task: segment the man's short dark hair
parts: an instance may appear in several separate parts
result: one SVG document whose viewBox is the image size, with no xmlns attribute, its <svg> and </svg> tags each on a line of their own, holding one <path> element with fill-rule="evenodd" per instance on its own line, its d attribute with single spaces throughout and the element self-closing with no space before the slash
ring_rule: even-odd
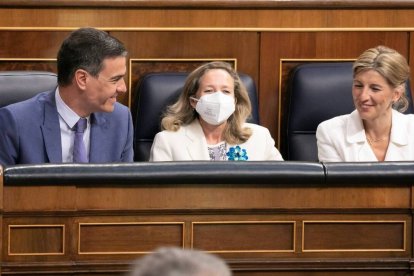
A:
<svg viewBox="0 0 414 276">
<path fill-rule="evenodd" d="M 104 59 L 109 58 L 113 58 L 121 56 L 126 56 L 127 52 L 122 42 L 111 36 L 107 32 L 91 28 L 81 28 L 71 33 L 65 40 L 64 40 L 58 53 L 57 59 L 58 81 L 59 85 L 64 86 L 71 84 L 75 71 L 79 69 L 83 69 L 93 76 L 97 76 L 102 69 Z"/>
</svg>

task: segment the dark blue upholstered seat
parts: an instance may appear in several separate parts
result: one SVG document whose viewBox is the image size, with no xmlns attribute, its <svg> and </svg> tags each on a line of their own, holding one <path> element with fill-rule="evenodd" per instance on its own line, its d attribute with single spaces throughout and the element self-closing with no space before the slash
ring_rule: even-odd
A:
<svg viewBox="0 0 414 276">
<path fill-rule="evenodd" d="M 57 76 L 55 73 L 43 71 L 0 71 L 0 107 L 25 100 L 30 98 L 41 92 L 55 89 L 57 86 Z"/>
</svg>

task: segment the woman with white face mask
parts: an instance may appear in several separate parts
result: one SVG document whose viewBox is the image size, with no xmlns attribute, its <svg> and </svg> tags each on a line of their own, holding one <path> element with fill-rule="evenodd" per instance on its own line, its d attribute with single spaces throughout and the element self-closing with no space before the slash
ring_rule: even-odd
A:
<svg viewBox="0 0 414 276">
<path fill-rule="evenodd" d="M 251 104 L 246 90 L 238 75 L 228 63 L 222 62 L 212 62 L 201 66 L 195 70 L 188 76 L 181 95 L 175 104 L 169 106 L 161 124 L 163 130 L 155 136 L 150 155 L 150 161 L 178 161 L 201 160 L 221 161 L 228 160 L 242 161 L 259 160 L 283 160 L 268 130 L 261 126 L 245 122 L 251 112 Z"/>
<path fill-rule="evenodd" d="M 353 64 L 353 82 L 352 93 L 355 109 L 351 114 L 339 116 L 323 122 L 319 125 L 316 133 L 319 161 L 328 162 L 381 161 L 414 161 L 414 114 L 407 115 L 400 113 L 406 110 L 409 104 L 405 92 L 405 86 L 410 74 L 410 68 L 405 58 L 395 50 L 382 46 L 365 50 Z"/>
</svg>

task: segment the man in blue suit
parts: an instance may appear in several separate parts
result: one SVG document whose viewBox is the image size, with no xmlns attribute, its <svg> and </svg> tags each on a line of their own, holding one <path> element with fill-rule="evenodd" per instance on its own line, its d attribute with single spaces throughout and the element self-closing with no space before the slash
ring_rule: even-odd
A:
<svg viewBox="0 0 414 276">
<path fill-rule="evenodd" d="M 4 107 L 0 109 L 0 165 L 48 163 L 84 162 L 96 163 L 117 162 L 133 162 L 133 149 L 132 145 L 133 135 L 132 119 L 128 108 L 116 102 L 117 96 L 127 91 L 124 79 L 126 72 L 127 51 L 121 42 L 103 31 L 91 28 L 81 28 L 71 33 L 62 44 L 57 57 L 58 77 L 58 85 L 55 90 L 41 93 L 31 99 Z M 78 121 L 84 121 L 86 127 L 82 132 L 80 138 L 75 138 L 75 130 Z M 79 160 L 75 148 L 76 140 L 81 141 L 83 157 Z"/>
</svg>

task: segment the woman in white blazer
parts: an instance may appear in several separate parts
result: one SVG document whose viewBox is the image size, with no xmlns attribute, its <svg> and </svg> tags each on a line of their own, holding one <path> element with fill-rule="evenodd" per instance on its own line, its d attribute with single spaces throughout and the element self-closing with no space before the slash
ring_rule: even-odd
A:
<svg viewBox="0 0 414 276">
<path fill-rule="evenodd" d="M 221 161 L 226 160 L 246 161 L 257 160 L 283 160 L 268 130 L 261 126 L 245 122 L 251 112 L 251 104 L 246 89 L 234 69 L 226 62 L 210 62 L 194 70 L 188 77 L 184 86 L 183 91 L 176 103 L 170 106 L 162 120 L 161 125 L 163 130 L 155 136 L 150 155 L 150 161 L 178 161 L 201 160 Z"/>
<path fill-rule="evenodd" d="M 405 58 L 395 50 L 382 46 L 377 46 L 362 53 L 353 65 L 353 85 L 352 92 L 355 109 L 351 114 L 339 116 L 323 122 L 318 126 L 316 134 L 319 161 L 324 162 L 359 161 L 403 161 L 414 160 L 414 115 L 406 115 L 402 114 L 408 107 L 408 100 L 405 93 L 405 84 L 409 77 L 409 67 Z"/>
</svg>

